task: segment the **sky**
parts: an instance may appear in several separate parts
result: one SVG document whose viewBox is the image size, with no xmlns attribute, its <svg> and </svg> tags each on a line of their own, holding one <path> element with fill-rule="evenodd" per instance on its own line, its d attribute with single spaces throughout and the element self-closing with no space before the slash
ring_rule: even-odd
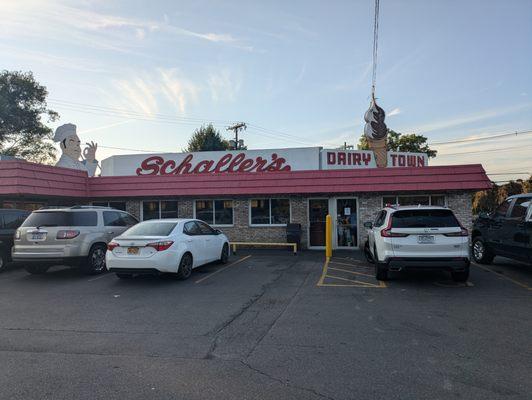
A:
<svg viewBox="0 0 532 400">
<path fill-rule="evenodd" d="M 357 143 L 363 128 L 363 116 L 370 101 L 373 34 L 373 0 L 323 1 L 304 0 L 278 1 L 196 0 L 192 1 L 88 0 L 0 0 L 0 69 L 32 71 L 38 81 L 49 89 L 49 107 L 59 112 L 61 119 L 49 125 L 53 127 L 69 122 L 76 123 L 82 142 L 93 140 L 99 144 L 97 159 L 142 151 L 177 152 L 185 148 L 194 129 L 211 121 L 228 140 L 231 135 L 225 128 L 234 122 L 245 121 L 249 127 L 242 135 L 249 149 L 321 146 L 328 148 Z M 521 178 L 532 172 L 532 131 L 488 140 L 463 141 L 492 135 L 532 130 L 532 0 L 381 0 L 376 93 L 379 103 L 387 113 L 386 124 L 396 132 L 424 134 L 439 154 L 430 165 L 482 163 L 494 181 Z"/>
</svg>

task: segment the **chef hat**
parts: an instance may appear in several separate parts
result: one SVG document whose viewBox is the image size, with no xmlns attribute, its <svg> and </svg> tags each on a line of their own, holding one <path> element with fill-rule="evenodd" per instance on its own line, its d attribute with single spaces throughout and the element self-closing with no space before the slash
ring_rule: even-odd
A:
<svg viewBox="0 0 532 400">
<path fill-rule="evenodd" d="M 55 132 L 55 134 L 53 140 L 56 142 L 60 142 L 67 138 L 68 137 L 76 134 L 76 125 L 69 123 L 68 123 L 58 127 Z"/>
</svg>

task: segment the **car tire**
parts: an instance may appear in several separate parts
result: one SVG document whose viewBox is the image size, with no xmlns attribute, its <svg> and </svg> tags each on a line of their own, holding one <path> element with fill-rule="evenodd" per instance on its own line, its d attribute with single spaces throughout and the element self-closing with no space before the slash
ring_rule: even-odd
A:
<svg viewBox="0 0 532 400">
<path fill-rule="evenodd" d="M 371 252 L 369 244 L 369 241 L 366 241 L 364 248 L 364 254 L 366 259 L 370 264 L 374 264 L 375 262 L 375 260 Z"/>
<path fill-rule="evenodd" d="M 45 265 L 27 265 L 24 267 L 27 272 L 33 275 L 38 275 L 45 274 L 50 267 L 51 266 Z"/>
<path fill-rule="evenodd" d="M 182 257 L 180 261 L 177 274 L 177 278 L 181 280 L 185 280 L 189 278 L 191 276 L 192 272 L 193 261 L 192 256 L 190 253 L 185 253 Z"/>
<path fill-rule="evenodd" d="M 220 260 L 218 261 L 222 264 L 227 264 L 227 263 L 229 259 L 229 245 L 226 243 L 224 243 L 221 253 Z"/>
<path fill-rule="evenodd" d="M 374 248 L 374 254 L 375 274 L 375 278 L 380 281 L 384 281 L 388 280 L 388 267 L 386 264 L 379 262 L 376 246 Z"/>
<path fill-rule="evenodd" d="M 3 272 L 7 267 L 8 260 L 6 252 L 2 250 L 0 250 L 0 272 Z"/>
<path fill-rule="evenodd" d="M 453 281 L 458 282 L 467 282 L 467 281 L 469 278 L 470 269 L 469 267 L 465 267 L 467 268 L 463 271 L 452 271 L 451 274 Z"/>
<path fill-rule="evenodd" d="M 495 256 L 486 246 L 486 245 L 481 237 L 477 237 L 473 239 L 472 248 L 472 256 L 474 261 L 480 264 L 491 264 Z"/>
<path fill-rule="evenodd" d="M 105 256 L 107 249 L 106 245 L 102 244 L 94 244 L 91 248 L 87 257 L 85 264 L 83 268 L 86 273 L 91 275 L 100 274 L 106 271 Z"/>
<path fill-rule="evenodd" d="M 133 278 L 133 274 L 127 273 L 116 273 L 117 278 L 122 279 L 131 279 Z"/>
<path fill-rule="evenodd" d="M 380 263 L 376 262 L 375 265 L 375 278 L 380 281 L 384 281 L 388 280 L 388 266 L 385 264 Z"/>
</svg>

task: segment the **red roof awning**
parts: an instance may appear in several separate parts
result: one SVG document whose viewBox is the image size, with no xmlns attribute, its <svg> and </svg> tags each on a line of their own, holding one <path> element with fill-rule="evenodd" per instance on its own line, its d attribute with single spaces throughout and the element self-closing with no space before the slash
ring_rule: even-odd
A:
<svg viewBox="0 0 532 400">
<path fill-rule="evenodd" d="M 18 161 L 1 161 L 0 166 L 0 194 L 19 194 L 51 196 L 101 198 L 175 196 L 231 196 L 254 195 L 283 195 L 292 194 L 309 195 L 318 194 L 384 192 L 429 192 L 463 190 L 473 191 L 491 189 L 491 182 L 480 164 L 445 166 L 436 166 L 417 168 L 379 168 L 344 170 L 291 171 L 283 172 L 202 174 L 190 175 L 141 176 L 87 177 L 86 173 L 74 170 Z"/>
</svg>

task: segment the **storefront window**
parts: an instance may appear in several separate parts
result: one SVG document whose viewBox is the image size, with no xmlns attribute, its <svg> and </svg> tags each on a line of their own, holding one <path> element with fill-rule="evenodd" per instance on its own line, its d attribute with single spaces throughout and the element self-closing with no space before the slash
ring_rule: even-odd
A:
<svg viewBox="0 0 532 400">
<path fill-rule="evenodd" d="M 167 218 L 178 218 L 178 205 L 177 201 L 161 201 L 160 203 L 160 207 L 161 213 L 160 218 L 164 219 Z"/>
<path fill-rule="evenodd" d="M 126 202 L 115 201 L 111 201 L 109 202 L 94 202 L 90 203 L 94 206 L 107 207 L 109 207 L 122 211 L 126 211 Z"/>
<path fill-rule="evenodd" d="M 383 206 L 390 205 L 399 205 L 403 206 L 422 205 L 445 206 L 445 195 L 416 195 L 412 196 L 383 196 Z"/>
<path fill-rule="evenodd" d="M 45 205 L 44 203 L 36 202 L 21 202 L 7 201 L 2 202 L 4 203 L 0 202 L 0 208 L 19 209 L 23 210 L 32 211 L 37 210 L 41 208 Z"/>
<path fill-rule="evenodd" d="M 271 199 L 271 224 L 285 224 L 289 223 L 290 217 L 290 205 L 288 199 Z"/>
<path fill-rule="evenodd" d="M 142 204 L 143 216 L 143 220 L 155 219 L 168 218 L 178 218 L 178 202 L 169 200 L 169 201 L 164 200 L 162 201 L 143 201 Z"/>
<path fill-rule="evenodd" d="M 289 199 L 254 199 L 250 201 L 250 221 L 251 225 L 282 225 L 287 224 L 290 220 L 290 206 Z"/>
<path fill-rule="evenodd" d="M 214 203 L 215 215 L 214 213 L 215 218 L 214 225 L 233 225 L 233 201 L 229 200 L 215 200 Z"/>
<path fill-rule="evenodd" d="M 233 225 L 233 200 L 197 200 L 195 203 L 195 217 L 211 225 Z"/>
</svg>

